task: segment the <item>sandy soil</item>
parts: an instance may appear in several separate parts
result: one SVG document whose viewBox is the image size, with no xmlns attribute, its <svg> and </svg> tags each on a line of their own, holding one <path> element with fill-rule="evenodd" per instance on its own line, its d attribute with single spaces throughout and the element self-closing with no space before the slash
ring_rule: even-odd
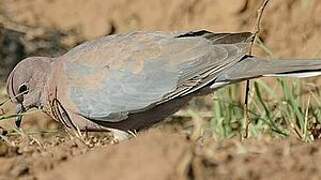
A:
<svg viewBox="0 0 321 180">
<path fill-rule="evenodd" d="M 286 139 L 282 140 L 265 138 L 259 139 L 249 139 L 243 142 L 236 139 L 216 141 L 212 138 L 203 137 L 196 142 L 189 139 L 181 128 L 154 128 L 127 142 L 112 145 L 109 134 L 94 134 L 86 138 L 85 144 L 61 131 L 56 133 L 36 135 L 29 137 L 21 135 L 8 136 L 7 142 L 0 142 L 0 179 L 285 179 L 321 179 L 321 170 L 318 164 L 321 160 L 320 141 L 306 144 L 294 139 Z M 0 12 L 14 22 L 34 27 L 38 27 L 67 32 L 74 32 L 77 37 L 62 39 L 67 48 L 73 46 L 81 41 L 112 33 L 136 30 L 177 30 L 206 29 L 214 31 L 243 31 L 252 30 L 259 4 L 257 0 L 220 0 L 174 0 L 170 1 L 156 0 L 110 0 L 106 1 L 92 0 L 15 0 L 0 0 Z M 262 39 L 273 54 L 257 49 L 256 54 L 263 56 L 284 57 L 315 58 L 321 56 L 320 40 L 321 36 L 321 2 L 314 0 L 272 0 L 264 15 Z M 56 129 L 57 125 L 48 120 L 43 116 L 31 117 L 33 124 L 27 123 L 22 127 L 28 129 L 33 127 L 44 129 Z M 12 67 L 12 60 L 6 62 L 6 67 Z M 4 107 L 5 112 L 9 113 L 12 107 Z M 6 128 L 11 126 L 12 122 L 7 122 Z M 30 55 L 27 50 L 25 56 Z"/>
<path fill-rule="evenodd" d="M 241 142 L 237 139 L 218 141 L 208 138 L 201 139 L 195 142 L 188 139 L 186 135 L 179 133 L 175 133 L 164 130 L 151 130 L 140 134 L 137 138 L 117 144 L 110 144 L 110 139 L 108 135 L 93 135 L 86 139 L 87 145 L 75 139 L 62 134 L 44 138 L 27 139 L 21 138 L 15 141 L 16 147 L 8 146 L 3 143 L 0 148 L 0 179 L 84 179 L 135 179 L 140 180 L 157 179 L 161 180 L 166 179 L 282 179 L 286 178 L 295 179 L 321 179 L 321 169 L 319 163 L 321 159 L 320 142 L 318 141 L 311 144 L 306 144 L 294 139 L 279 140 L 266 138 L 258 139 L 251 139 Z"/>
</svg>

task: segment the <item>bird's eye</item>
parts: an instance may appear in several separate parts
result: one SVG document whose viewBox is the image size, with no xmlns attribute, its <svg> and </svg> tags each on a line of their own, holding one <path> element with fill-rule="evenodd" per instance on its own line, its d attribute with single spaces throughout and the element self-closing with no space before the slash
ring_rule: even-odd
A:
<svg viewBox="0 0 321 180">
<path fill-rule="evenodd" d="M 27 84 L 22 84 L 18 89 L 18 93 L 21 94 L 27 94 L 29 89 L 28 88 Z"/>
</svg>

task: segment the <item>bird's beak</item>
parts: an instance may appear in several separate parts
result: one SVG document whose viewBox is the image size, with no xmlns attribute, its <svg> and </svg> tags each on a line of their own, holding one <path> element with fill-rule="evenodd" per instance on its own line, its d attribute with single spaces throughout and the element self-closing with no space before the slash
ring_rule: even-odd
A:
<svg viewBox="0 0 321 180">
<path fill-rule="evenodd" d="M 21 123 L 22 119 L 22 115 L 19 115 L 24 112 L 25 112 L 25 108 L 21 105 L 23 104 L 17 104 L 16 109 L 16 114 L 19 116 L 16 117 L 15 124 L 17 128 L 20 128 Z"/>
</svg>

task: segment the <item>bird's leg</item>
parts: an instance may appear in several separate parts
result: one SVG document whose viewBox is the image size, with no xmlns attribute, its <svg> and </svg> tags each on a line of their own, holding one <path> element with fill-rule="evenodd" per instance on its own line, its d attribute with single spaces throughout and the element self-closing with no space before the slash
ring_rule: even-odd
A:
<svg viewBox="0 0 321 180">
<path fill-rule="evenodd" d="M 102 126 L 83 117 L 77 114 L 73 113 L 68 113 L 70 120 L 70 122 L 78 122 L 76 123 L 72 123 L 78 127 L 76 128 L 82 132 L 111 132 L 113 136 L 115 142 L 118 142 L 126 140 L 131 138 L 133 135 L 125 131 L 120 130 L 118 129 L 110 128 Z"/>
</svg>

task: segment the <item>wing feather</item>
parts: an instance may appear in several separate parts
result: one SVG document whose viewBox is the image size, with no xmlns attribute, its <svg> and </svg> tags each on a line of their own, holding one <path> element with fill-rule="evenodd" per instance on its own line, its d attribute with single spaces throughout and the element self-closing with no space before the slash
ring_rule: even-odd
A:
<svg viewBox="0 0 321 180">
<path fill-rule="evenodd" d="M 79 110 L 79 114 L 90 119 L 112 122 L 116 122 L 126 119 L 129 113 L 140 112 L 177 97 L 189 94 L 205 86 L 215 80 L 217 74 L 226 68 L 236 63 L 246 54 L 249 42 L 250 34 L 239 33 L 235 34 L 216 34 L 206 31 L 188 32 L 187 33 L 139 32 L 110 36 L 94 41 L 86 43 L 75 48 L 62 57 L 67 60 L 64 64 L 64 71 L 68 80 L 69 86 L 70 97 Z"/>
</svg>

